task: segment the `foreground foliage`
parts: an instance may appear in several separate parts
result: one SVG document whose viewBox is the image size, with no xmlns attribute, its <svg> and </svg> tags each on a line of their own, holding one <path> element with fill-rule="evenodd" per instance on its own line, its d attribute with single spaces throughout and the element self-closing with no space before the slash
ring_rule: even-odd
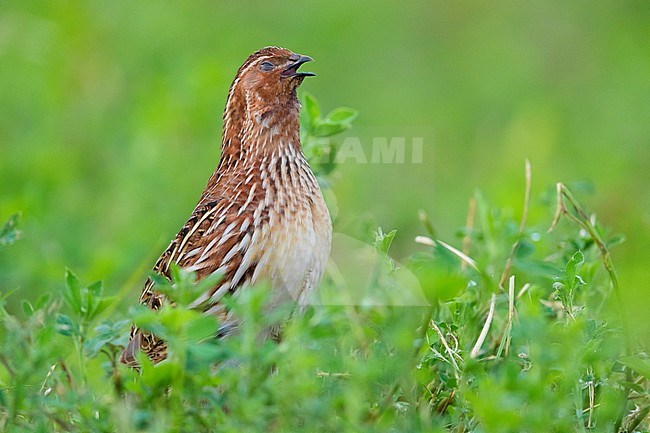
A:
<svg viewBox="0 0 650 433">
<path fill-rule="evenodd" d="M 608 250 L 622 239 L 601 228 L 595 217 L 585 213 L 566 186 L 560 184 L 539 201 L 531 200 L 528 175 L 522 220 L 515 220 L 510 209 L 492 206 L 478 193 L 470 202 L 469 218 L 454 241 L 440 241 L 426 215 L 421 215 L 424 230 L 412 255 L 400 265 L 388 257 L 395 232 L 374 231 L 365 240 L 373 252 L 375 264 L 369 281 L 374 291 L 397 292 L 415 288 L 405 282 L 404 273 L 414 277 L 426 303 L 408 306 L 387 302 L 342 302 L 338 305 L 315 305 L 285 325 L 281 342 L 261 340 L 258 335 L 292 308 L 272 314 L 265 311 L 265 287 L 250 288 L 230 304 L 244 322 L 238 336 L 220 341 L 213 339 L 218 322 L 186 307 L 207 282 L 196 284 L 192 275 L 176 268 L 173 283 L 160 283 L 177 305 L 155 313 L 134 307 L 126 317 L 113 311 L 116 299 L 104 295 L 102 283 L 84 284 L 69 270 L 61 293 L 24 303 L 22 313 L 0 310 L 0 431 L 163 431 L 383 432 L 501 432 L 640 431 L 648 427 L 650 365 L 631 336 L 617 305 L 618 281 Z M 333 166 L 336 140 L 319 140 L 347 130 L 356 113 L 342 108 L 322 117 L 316 101 L 308 96 L 303 124 L 305 148 L 324 186 Z M 141 373 L 118 365 L 116 358 L 125 341 L 131 321 L 164 337 L 170 345 L 169 359 L 153 367 L 143 357 Z M 0 247 L 7 248 L 19 238 L 17 215 L 0 230 Z M 331 270 L 322 285 L 322 291 L 341 293 L 349 290 Z M 549 217 L 529 226 L 525 220 L 533 213 Z M 555 231 L 546 232 L 556 208 Z"/>
</svg>

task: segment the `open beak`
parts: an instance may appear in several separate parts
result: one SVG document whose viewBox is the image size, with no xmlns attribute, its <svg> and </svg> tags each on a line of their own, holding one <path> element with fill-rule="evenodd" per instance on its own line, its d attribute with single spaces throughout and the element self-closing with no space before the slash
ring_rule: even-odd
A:
<svg viewBox="0 0 650 433">
<path fill-rule="evenodd" d="M 306 72 L 298 71 L 298 69 L 301 65 L 305 63 L 313 60 L 311 57 L 302 55 L 296 55 L 297 59 L 291 63 L 285 68 L 281 74 L 281 76 L 285 78 L 292 77 L 301 77 L 314 76 L 317 74 L 310 72 Z"/>
</svg>

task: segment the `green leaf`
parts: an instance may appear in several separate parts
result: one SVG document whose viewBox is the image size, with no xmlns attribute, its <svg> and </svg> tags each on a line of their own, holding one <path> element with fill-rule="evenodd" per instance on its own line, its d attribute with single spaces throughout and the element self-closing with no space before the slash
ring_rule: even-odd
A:
<svg viewBox="0 0 650 433">
<path fill-rule="evenodd" d="M 111 305 L 118 300 L 116 296 L 112 296 L 110 297 L 105 297 L 99 298 L 97 302 L 92 305 L 88 312 L 87 317 L 88 320 L 91 321 L 94 319 Z"/>
<path fill-rule="evenodd" d="M 393 230 L 388 233 L 384 234 L 380 226 L 375 234 L 374 245 L 377 250 L 385 254 L 387 254 L 397 232 L 397 230 Z"/>
<path fill-rule="evenodd" d="M 339 123 L 350 124 L 358 115 L 358 111 L 347 107 L 338 107 L 330 112 L 325 118 L 325 120 L 335 123 Z"/>
<path fill-rule="evenodd" d="M 77 324 L 68 316 L 63 314 L 57 314 L 55 321 L 55 329 L 61 334 L 67 336 L 74 336 L 79 334 L 79 328 Z"/>
<path fill-rule="evenodd" d="M 565 271 L 569 280 L 569 281 L 573 281 L 580 272 L 581 268 L 585 261 L 584 255 L 581 251 L 577 251 L 572 257 L 567 264 Z"/>
<path fill-rule="evenodd" d="M 164 338 L 167 334 L 166 329 L 160 322 L 161 319 L 156 312 L 145 307 L 137 306 L 139 307 L 131 307 L 129 310 L 130 315 L 133 317 L 133 321 L 137 327 L 156 334 Z"/>
<path fill-rule="evenodd" d="M 218 320 L 213 316 L 200 315 L 201 316 L 190 322 L 187 327 L 187 333 L 186 335 L 189 341 L 194 342 L 203 340 L 212 337 L 217 334 L 218 326 Z"/>
<path fill-rule="evenodd" d="M 217 344 L 210 344 L 206 342 L 201 344 L 194 344 L 187 347 L 187 354 L 186 369 L 191 370 L 203 368 L 207 365 L 208 366 L 215 363 L 218 360 L 219 356 L 223 351 Z"/>
<path fill-rule="evenodd" d="M 155 289 L 159 290 L 164 287 L 171 288 L 171 282 L 164 276 L 160 274 L 153 272 L 149 275 L 149 277 L 157 287 Z"/>
<path fill-rule="evenodd" d="M 580 276 L 580 271 L 585 262 L 585 256 L 579 249 L 571 258 L 567 264 L 564 270 L 566 277 L 565 281 L 570 287 L 574 287 L 579 286 L 584 284 L 584 282 Z"/>
<path fill-rule="evenodd" d="M 83 308 L 82 307 L 81 284 L 78 278 L 71 270 L 66 268 L 65 275 L 65 286 L 63 294 L 66 302 L 71 309 L 77 314 L 82 313 Z"/>
<path fill-rule="evenodd" d="M 455 271 L 456 263 L 452 268 L 428 255 L 422 254 L 414 257 L 407 265 L 409 270 L 417 277 L 424 294 L 432 304 L 440 300 L 444 302 L 452 299 L 460 293 L 467 285 L 467 281 Z"/>
<path fill-rule="evenodd" d="M 644 387 L 634 382 L 629 382 L 622 380 L 617 382 L 618 384 L 622 386 L 633 390 L 639 393 L 640 394 L 645 394 L 645 390 Z"/>
<path fill-rule="evenodd" d="M 184 280 L 185 275 L 182 273 L 182 269 L 175 263 L 171 263 L 170 266 L 169 273 L 170 271 L 171 280 L 175 283 L 182 283 Z"/>
<path fill-rule="evenodd" d="M 618 361 L 643 376 L 647 379 L 650 379 L 650 361 L 633 356 L 625 357 Z"/>
<path fill-rule="evenodd" d="M 555 264 L 539 260 L 529 258 L 519 259 L 513 262 L 513 268 L 520 271 L 525 272 L 531 275 L 539 277 L 552 279 L 552 276 L 561 273 L 561 269 Z"/>
<path fill-rule="evenodd" d="M 525 239 L 521 239 L 518 243 L 515 252 L 515 256 L 519 259 L 529 256 L 533 253 L 535 249 L 533 244 L 529 241 Z"/>
<path fill-rule="evenodd" d="M 617 234 L 609 238 L 606 242 L 606 246 L 609 248 L 619 245 L 625 242 L 626 240 L 625 236 L 621 234 Z"/>
<path fill-rule="evenodd" d="M 33 305 L 33 306 L 35 310 L 39 310 L 43 308 L 48 304 L 51 297 L 50 293 L 44 293 L 37 299 Z"/>
<path fill-rule="evenodd" d="M 89 357 L 95 357 L 104 346 L 108 345 L 119 346 L 123 346 L 126 342 L 128 335 L 125 328 L 129 324 L 129 320 L 123 320 L 113 323 L 111 320 L 107 319 L 94 328 L 96 335 L 89 339 L 84 344 L 84 350 Z"/>
<path fill-rule="evenodd" d="M 106 344 L 110 342 L 110 338 L 102 336 L 97 336 L 87 340 L 84 344 L 84 350 L 86 354 L 90 359 L 96 356 Z"/>
<path fill-rule="evenodd" d="M 33 314 L 35 310 L 31 303 L 30 302 L 26 300 L 22 300 L 21 304 L 24 313 L 27 317 L 31 317 Z"/>
<path fill-rule="evenodd" d="M 95 296 L 101 296 L 103 289 L 103 282 L 101 281 L 96 281 L 88 286 L 87 288 L 89 292 L 90 293 Z"/>
<path fill-rule="evenodd" d="M 22 234 L 17 228 L 21 215 L 20 213 L 15 213 L 7 220 L 0 231 L 0 245 L 9 245 L 14 243 L 20 238 Z"/>
<path fill-rule="evenodd" d="M 308 93 L 303 93 L 304 105 L 304 109 L 307 114 L 310 126 L 317 125 L 320 121 L 320 108 L 318 103 L 316 99 L 312 95 Z"/>
<path fill-rule="evenodd" d="M 324 121 L 317 124 L 313 129 L 313 135 L 317 137 L 327 137 L 335 135 L 340 133 L 350 128 L 350 125 L 328 121 Z"/>
</svg>

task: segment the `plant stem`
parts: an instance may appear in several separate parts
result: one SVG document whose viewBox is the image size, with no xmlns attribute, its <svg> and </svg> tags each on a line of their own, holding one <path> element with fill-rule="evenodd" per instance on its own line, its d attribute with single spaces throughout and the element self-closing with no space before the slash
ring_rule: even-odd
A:
<svg viewBox="0 0 650 433">
<path fill-rule="evenodd" d="M 557 209 L 551 226 L 549 232 L 553 230 L 557 225 L 562 215 L 573 221 L 586 231 L 590 236 L 600 251 L 603 263 L 611 281 L 617 301 L 621 323 L 623 328 L 624 348 L 626 356 L 632 356 L 632 345 L 629 322 L 625 312 L 619 281 L 608 248 L 589 217 L 579 204 L 571 192 L 563 183 L 559 182 L 556 187 L 557 189 Z M 630 387 L 625 383 L 623 391 L 623 406 L 615 424 L 614 432 L 619 432 L 621 426 L 627 404 L 630 391 Z M 632 380 L 631 370 L 626 367 L 626 382 L 630 383 Z M 565 199 L 568 201 L 576 214 L 569 211 L 565 205 Z"/>
</svg>

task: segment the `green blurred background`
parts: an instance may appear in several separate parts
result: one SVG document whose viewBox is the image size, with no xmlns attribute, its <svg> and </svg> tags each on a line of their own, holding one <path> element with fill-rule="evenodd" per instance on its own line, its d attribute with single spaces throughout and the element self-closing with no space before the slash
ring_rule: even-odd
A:
<svg viewBox="0 0 650 433">
<path fill-rule="evenodd" d="M 350 159 L 341 165 L 334 184 L 339 206 L 336 230 L 353 234 L 369 222 L 398 230 L 394 253 L 400 258 L 418 249 L 412 238 L 421 231 L 417 210 L 426 209 L 441 237 L 458 245 L 454 234 L 464 223 L 468 200 L 478 187 L 493 202 L 521 214 L 524 159 L 529 158 L 533 168 L 533 200 L 538 204 L 557 181 L 590 181 L 595 191 L 578 196 L 603 222 L 626 235 L 627 242 L 613 251 L 632 316 L 637 317 L 647 311 L 650 229 L 650 2 L 391 2 L 385 1 L 259 2 L 241 1 L 211 2 L 3 1 L 0 7 L 0 221 L 22 210 L 24 237 L 18 244 L 0 250 L 0 291 L 20 287 L 21 298 L 61 287 L 65 265 L 70 267 L 86 281 L 103 279 L 111 292 L 130 287 L 135 301 L 147 271 L 190 213 L 218 159 L 221 117 L 227 90 L 237 68 L 251 52 L 265 45 L 280 45 L 316 58 L 310 69 L 319 75 L 305 82 L 303 89 L 317 96 L 325 111 L 345 104 L 361 111 L 354 128 L 371 155 L 369 136 L 424 136 L 422 164 L 358 164 Z M 551 222 L 552 206 L 533 212 L 530 223 L 544 228 Z"/>
</svg>

